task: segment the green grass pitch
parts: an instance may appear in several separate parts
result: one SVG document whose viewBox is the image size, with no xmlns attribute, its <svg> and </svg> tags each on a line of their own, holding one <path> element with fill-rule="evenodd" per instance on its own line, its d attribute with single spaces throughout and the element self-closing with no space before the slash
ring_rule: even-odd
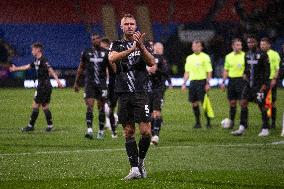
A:
<svg viewBox="0 0 284 189">
<path fill-rule="evenodd" d="M 220 125 L 221 120 L 228 117 L 228 107 L 226 99 L 226 94 L 216 89 L 210 90 L 210 96 L 214 109 L 216 117 L 212 122 L 214 127 L 210 129 L 203 128 L 199 130 L 193 130 L 194 119 L 190 105 L 187 100 L 187 92 L 183 93 L 179 89 L 167 90 L 165 100 L 165 105 L 163 110 L 164 124 L 162 128 L 159 147 L 151 146 L 147 157 L 146 164 L 148 175 L 147 179 L 126 182 L 119 180 L 128 174 L 130 168 L 124 147 L 121 125 L 118 130 L 119 139 L 111 139 L 111 134 L 108 130 L 104 140 L 88 140 L 83 137 L 86 130 L 85 123 L 85 108 L 82 91 L 78 94 L 67 88 L 62 90 L 57 89 L 53 90 L 51 105 L 55 129 L 52 133 L 45 133 L 46 122 L 42 110 L 37 120 L 35 132 L 29 134 L 20 132 L 20 128 L 27 124 L 31 111 L 31 106 L 34 89 L 0 89 L 0 189 L 11 188 L 259 188 L 284 188 L 284 138 L 280 136 L 282 124 L 282 115 L 284 111 L 284 90 L 278 90 L 278 106 L 277 129 L 272 131 L 269 137 L 263 138 L 257 136 L 260 130 L 261 120 L 259 112 L 256 106 L 252 104 L 249 108 L 249 129 L 243 137 L 234 137 L 229 134 L 229 130 L 222 129 Z M 94 119 L 95 130 L 97 130 L 97 118 Z M 99 114 L 95 110 L 95 118 Z M 237 115 L 237 124 L 240 117 Z"/>
</svg>

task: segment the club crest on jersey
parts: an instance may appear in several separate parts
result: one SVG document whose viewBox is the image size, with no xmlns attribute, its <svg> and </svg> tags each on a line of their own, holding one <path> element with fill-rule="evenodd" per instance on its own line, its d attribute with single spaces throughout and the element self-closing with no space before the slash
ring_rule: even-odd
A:
<svg viewBox="0 0 284 189">
<path fill-rule="evenodd" d="M 39 60 L 34 62 L 35 68 L 37 71 L 39 69 L 40 61 Z"/>
<path fill-rule="evenodd" d="M 201 63 L 200 62 L 196 62 L 195 65 L 196 66 L 201 66 Z"/>
<path fill-rule="evenodd" d="M 256 59 L 260 59 L 260 54 L 257 54 L 256 57 Z"/>
<path fill-rule="evenodd" d="M 104 57 L 105 56 L 105 52 L 101 52 L 101 57 Z"/>
<path fill-rule="evenodd" d="M 158 64 L 158 60 L 159 59 L 155 58 L 155 63 Z"/>
<path fill-rule="evenodd" d="M 140 51 L 135 51 L 130 54 L 129 55 L 128 57 L 131 57 L 140 56 Z"/>
<path fill-rule="evenodd" d="M 241 63 L 239 63 L 238 62 L 237 67 L 241 69 L 243 67 Z"/>
</svg>

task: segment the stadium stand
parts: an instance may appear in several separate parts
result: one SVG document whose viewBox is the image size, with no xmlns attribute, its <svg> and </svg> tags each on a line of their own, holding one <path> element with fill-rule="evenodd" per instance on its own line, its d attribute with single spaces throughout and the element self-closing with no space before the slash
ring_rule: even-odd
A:
<svg viewBox="0 0 284 189">
<path fill-rule="evenodd" d="M 279 49 L 282 42 L 280 30 L 283 26 L 281 16 L 281 2 L 277 4 L 277 0 L 268 1 L 264 0 L 193 0 L 189 1 L 183 0 L 178 1 L 166 0 L 139 0 L 135 1 L 129 0 L 64 0 L 60 1 L 52 0 L 44 0 L 40 1 L 32 0 L 4 0 L 0 2 L 0 7 L 4 7 L 0 13 L 0 38 L 11 45 L 16 51 L 17 56 L 12 61 L 18 65 L 24 64 L 31 60 L 30 51 L 30 44 L 36 41 L 41 41 L 45 46 L 46 55 L 48 56 L 52 65 L 58 69 L 74 69 L 78 67 L 80 53 L 84 48 L 89 46 L 89 34 L 93 32 L 108 36 L 112 39 L 118 38 L 122 34 L 119 27 L 119 22 L 122 15 L 126 13 L 130 13 L 135 15 L 142 30 L 146 30 L 150 34 L 148 37 L 166 44 L 165 48 L 167 56 L 179 51 L 183 51 L 179 54 L 186 56 L 189 52 L 186 44 L 180 40 L 180 32 L 186 30 L 198 31 L 209 30 L 215 31 L 215 35 L 213 39 L 208 41 L 207 46 L 215 63 L 223 62 L 219 59 L 230 49 L 230 40 L 234 37 L 244 37 L 249 33 L 256 33 L 262 36 L 268 36 L 273 38 L 276 42 L 273 47 Z M 172 65 L 175 64 L 179 67 L 177 75 L 183 72 L 184 57 L 175 56 L 169 58 Z M 148 11 L 149 15 L 142 18 L 140 12 L 144 10 Z M 222 50 L 216 44 L 218 40 L 222 42 Z M 149 20 L 142 24 L 142 20 Z M 255 18 L 261 18 L 261 20 L 255 20 Z"/>
</svg>

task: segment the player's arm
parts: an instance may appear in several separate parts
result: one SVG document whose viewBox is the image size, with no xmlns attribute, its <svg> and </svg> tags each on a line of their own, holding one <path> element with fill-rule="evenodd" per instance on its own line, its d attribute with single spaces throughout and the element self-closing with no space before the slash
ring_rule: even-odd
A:
<svg viewBox="0 0 284 189">
<path fill-rule="evenodd" d="M 207 72 L 207 76 L 205 88 L 205 91 L 208 92 L 210 88 L 210 83 L 209 83 L 212 78 L 212 71 L 208 71 L 210 72 Z"/>
<path fill-rule="evenodd" d="M 162 64 L 161 62 L 162 66 L 162 69 L 160 69 L 161 74 L 163 75 L 168 82 L 170 88 L 172 88 L 171 78 L 169 72 L 169 68 L 166 60 L 164 58 Z"/>
<path fill-rule="evenodd" d="M 154 74 L 158 71 L 158 67 L 159 66 L 155 65 L 151 67 L 147 66 L 147 70 L 150 75 L 153 74 Z"/>
<path fill-rule="evenodd" d="M 264 54 L 262 60 L 262 64 L 264 69 L 263 71 L 264 77 L 262 82 L 261 91 L 262 92 L 263 92 L 268 88 L 270 79 L 269 80 L 270 74 L 270 69 L 269 58 L 267 54 Z"/>
<path fill-rule="evenodd" d="M 211 64 L 211 60 L 209 56 L 206 56 L 205 58 L 205 62 L 207 75 L 205 89 L 206 92 L 208 92 L 210 88 L 210 83 L 209 83 L 212 78 L 212 73 L 213 69 Z"/>
<path fill-rule="evenodd" d="M 243 77 L 244 80 L 248 81 L 248 79 L 250 76 L 250 71 L 249 66 L 246 59 L 245 60 L 245 67 Z"/>
<path fill-rule="evenodd" d="M 53 69 L 54 68 L 50 67 L 48 69 L 49 75 L 50 75 L 55 79 L 57 83 L 59 88 L 63 88 L 63 85 L 59 79 L 56 73 Z"/>
<path fill-rule="evenodd" d="M 189 78 L 189 72 L 185 71 L 184 74 L 183 79 L 182 90 L 185 91 L 186 89 L 186 84 Z"/>
<path fill-rule="evenodd" d="M 75 80 L 74 84 L 74 88 L 75 92 L 79 92 L 80 88 L 79 85 L 79 81 L 84 71 L 85 67 L 84 53 L 84 51 L 81 55 L 79 67 L 78 67 Z"/>
<path fill-rule="evenodd" d="M 226 56 L 225 61 L 224 68 L 222 76 L 222 81 L 220 85 L 221 90 L 224 91 L 225 89 L 225 81 L 227 80 L 228 76 L 229 64 Z"/>
<path fill-rule="evenodd" d="M 130 54 L 135 51 L 136 47 L 136 42 L 134 42 L 132 47 L 124 51 L 118 52 L 114 50 L 110 51 L 108 55 L 108 59 L 110 64 L 113 65 L 118 61 L 119 61 L 125 58 Z"/>
<path fill-rule="evenodd" d="M 280 58 L 279 54 L 277 53 L 275 56 L 275 66 L 274 64 L 275 70 L 275 74 L 270 83 L 270 88 L 272 88 L 276 86 L 278 77 L 279 76 L 279 72 Z"/>
<path fill-rule="evenodd" d="M 13 63 L 10 68 L 9 66 L 9 70 L 10 72 L 23 71 L 31 69 L 31 65 L 29 64 L 21 66 L 15 66 Z"/>
<path fill-rule="evenodd" d="M 144 43 L 145 33 L 142 33 L 142 34 L 138 31 L 139 32 L 135 32 L 135 34 L 133 36 L 134 40 L 137 42 L 137 46 L 141 52 L 142 56 L 146 62 L 146 64 L 150 67 L 154 66 L 155 64 L 155 59 L 154 57 L 148 50 L 145 46 Z"/>
</svg>

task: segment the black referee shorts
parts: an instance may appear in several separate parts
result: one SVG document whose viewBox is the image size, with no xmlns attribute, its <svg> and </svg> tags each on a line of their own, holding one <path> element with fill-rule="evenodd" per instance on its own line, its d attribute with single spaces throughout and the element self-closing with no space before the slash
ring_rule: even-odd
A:
<svg viewBox="0 0 284 189">
<path fill-rule="evenodd" d="M 51 99 L 52 88 L 51 84 L 39 84 L 37 87 L 37 89 L 34 96 L 34 100 L 37 104 L 41 104 L 46 105 L 44 104 L 49 104 Z"/>
<path fill-rule="evenodd" d="M 227 96 L 228 100 L 240 100 L 242 96 L 243 86 L 244 88 L 244 82 L 243 78 L 239 77 L 241 78 L 229 78 L 228 88 L 227 92 Z"/>
<path fill-rule="evenodd" d="M 118 102 L 118 120 L 120 124 L 130 123 L 134 123 L 149 122 L 150 120 L 150 111 L 148 101 L 148 95 L 145 93 L 124 93 L 119 95 Z"/>
<path fill-rule="evenodd" d="M 206 92 L 205 91 L 206 80 L 192 80 L 191 82 L 190 80 L 189 93 L 189 98 L 188 98 L 191 103 L 196 102 L 198 101 L 203 102 L 204 98 Z"/>
<path fill-rule="evenodd" d="M 163 95 L 164 93 L 162 89 L 160 90 L 153 90 L 153 92 L 149 93 L 149 98 L 150 112 L 156 111 L 160 111 L 162 110 L 163 102 Z"/>
</svg>

